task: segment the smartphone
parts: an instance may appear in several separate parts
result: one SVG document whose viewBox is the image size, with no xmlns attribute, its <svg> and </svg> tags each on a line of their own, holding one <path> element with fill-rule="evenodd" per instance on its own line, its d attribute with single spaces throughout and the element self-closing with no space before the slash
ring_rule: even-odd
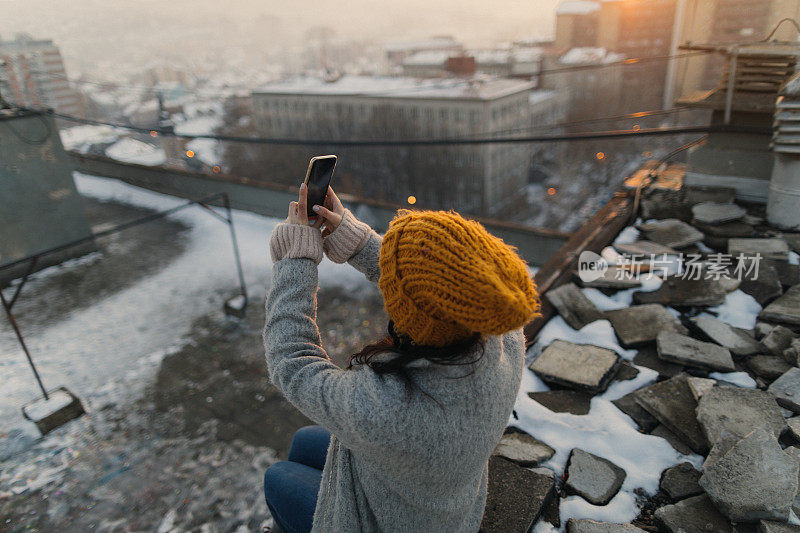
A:
<svg viewBox="0 0 800 533">
<path fill-rule="evenodd" d="M 337 161 L 337 155 L 314 156 L 310 161 L 305 181 L 307 188 L 307 213 L 308 217 L 313 217 L 317 215 L 312 209 L 314 205 L 323 205 L 329 188 Z"/>
</svg>

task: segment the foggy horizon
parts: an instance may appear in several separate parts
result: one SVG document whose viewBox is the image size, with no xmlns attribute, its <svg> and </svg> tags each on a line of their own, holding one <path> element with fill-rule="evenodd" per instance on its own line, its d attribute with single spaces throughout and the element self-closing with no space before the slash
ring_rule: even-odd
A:
<svg viewBox="0 0 800 533">
<path fill-rule="evenodd" d="M 331 2 L 318 6 L 309 1 L 292 3 L 232 0 L 224 4 L 183 0 L 167 2 L 148 0 L 137 2 L 103 2 L 99 0 L 75 0 L 69 3 L 69 9 L 53 9 L 52 4 L 43 0 L 0 0 L 4 15 L 0 19 L 0 39 L 12 39 L 16 33 L 25 32 L 36 38 L 53 39 L 60 48 L 70 75 L 103 72 L 115 77 L 115 66 L 122 73 L 145 63 L 163 60 L 184 62 L 188 66 L 200 66 L 204 63 L 247 56 L 251 65 L 260 63 L 266 55 L 301 45 L 311 28 L 325 26 L 332 28 L 339 39 L 384 42 L 392 40 L 419 39 L 448 34 L 469 47 L 486 47 L 517 39 L 544 39 L 552 36 L 557 0 L 548 0 L 488 2 L 475 0 L 460 2 L 448 0 L 434 4 L 420 0 L 405 0 L 388 4 L 378 4 L 364 0 L 348 3 L 347 10 Z"/>
</svg>

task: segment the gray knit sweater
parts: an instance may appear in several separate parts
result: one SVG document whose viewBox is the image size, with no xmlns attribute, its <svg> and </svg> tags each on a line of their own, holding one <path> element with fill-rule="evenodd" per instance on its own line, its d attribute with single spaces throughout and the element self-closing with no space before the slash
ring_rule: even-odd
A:
<svg viewBox="0 0 800 533">
<path fill-rule="evenodd" d="M 297 409 L 332 433 L 314 518 L 313 532 L 395 531 L 477 531 L 483 515 L 487 489 L 487 462 L 509 419 L 521 379 L 524 357 L 524 342 L 521 330 L 485 338 L 485 354 L 477 364 L 465 366 L 442 366 L 418 361 L 407 371 L 415 386 L 409 387 L 398 375 L 378 375 L 367 367 L 343 371 L 327 358 L 316 322 L 317 266 L 322 254 L 323 240 L 315 228 L 283 223 L 277 227 L 272 237 L 273 270 L 271 286 L 267 298 L 264 337 L 268 367 L 272 382 Z M 348 211 L 342 225 L 324 242 L 329 257 L 342 257 L 376 283 L 380 275 L 378 263 L 381 237 L 369 229 L 363 239 L 349 239 L 358 243 L 354 254 L 331 249 L 337 238 L 360 225 Z"/>
</svg>

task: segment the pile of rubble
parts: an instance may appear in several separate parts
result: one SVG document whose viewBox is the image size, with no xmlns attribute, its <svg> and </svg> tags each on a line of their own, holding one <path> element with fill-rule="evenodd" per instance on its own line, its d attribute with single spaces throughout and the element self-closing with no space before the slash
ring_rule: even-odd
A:
<svg viewBox="0 0 800 533">
<path fill-rule="evenodd" d="M 611 402 L 634 422 L 640 433 L 662 437 L 688 459 L 662 471 L 658 494 L 639 494 L 640 515 L 630 524 L 611 524 L 559 515 L 558 505 L 572 494 L 595 506 L 606 506 L 626 480 L 626 470 L 609 460 L 575 446 L 558 476 L 552 467 L 555 442 L 546 443 L 511 427 L 498 446 L 490 467 L 490 486 L 512 478 L 519 505 L 513 518 L 497 519 L 504 511 L 497 498 L 490 495 L 484 527 L 487 531 L 539 529 L 545 521 L 574 533 L 640 531 L 800 531 L 800 265 L 800 233 L 784 233 L 766 225 L 758 206 L 737 206 L 731 189 L 679 189 L 644 197 L 639 224 L 626 230 L 601 255 L 610 265 L 603 275 L 575 277 L 575 281 L 548 291 L 545 296 L 563 320 L 574 332 L 542 346 L 541 335 L 528 368 L 552 390 L 528 393 L 529 397 L 554 413 L 588 416 L 593 406 L 592 398 L 606 391 L 610 384 L 635 378 L 640 371 L 656 371 L 657 378 Z M 611 326 L 622 351 L 580 342 L 582 329 L 605 319 Z M 608 297 L 624 303 L 628 303 L 615 309 L 598 307 L 599 298 Z M 666 258 L 667 268 L 647 266 L 652 257 Z M 649 280 L 638 273 L 650 270 Z"/>
</svg>

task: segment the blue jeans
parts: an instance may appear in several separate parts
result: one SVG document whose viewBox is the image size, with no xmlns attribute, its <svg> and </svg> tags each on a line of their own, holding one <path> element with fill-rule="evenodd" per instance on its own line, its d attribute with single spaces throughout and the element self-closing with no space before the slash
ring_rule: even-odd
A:
<svg viewBox="0 0 800 533">
<path fill-rule="evenodd" d="M 287 461 L 277 462 L 268 468 L 264 477 L 264 487 L 266 502 L 276 525 L 288 533 L 302 533 L 311 531 L 318 493 L 330 439 L 330 433 L 321 426 L 307 426 L 300 429 L 294 434 Z"/>
</svg>

